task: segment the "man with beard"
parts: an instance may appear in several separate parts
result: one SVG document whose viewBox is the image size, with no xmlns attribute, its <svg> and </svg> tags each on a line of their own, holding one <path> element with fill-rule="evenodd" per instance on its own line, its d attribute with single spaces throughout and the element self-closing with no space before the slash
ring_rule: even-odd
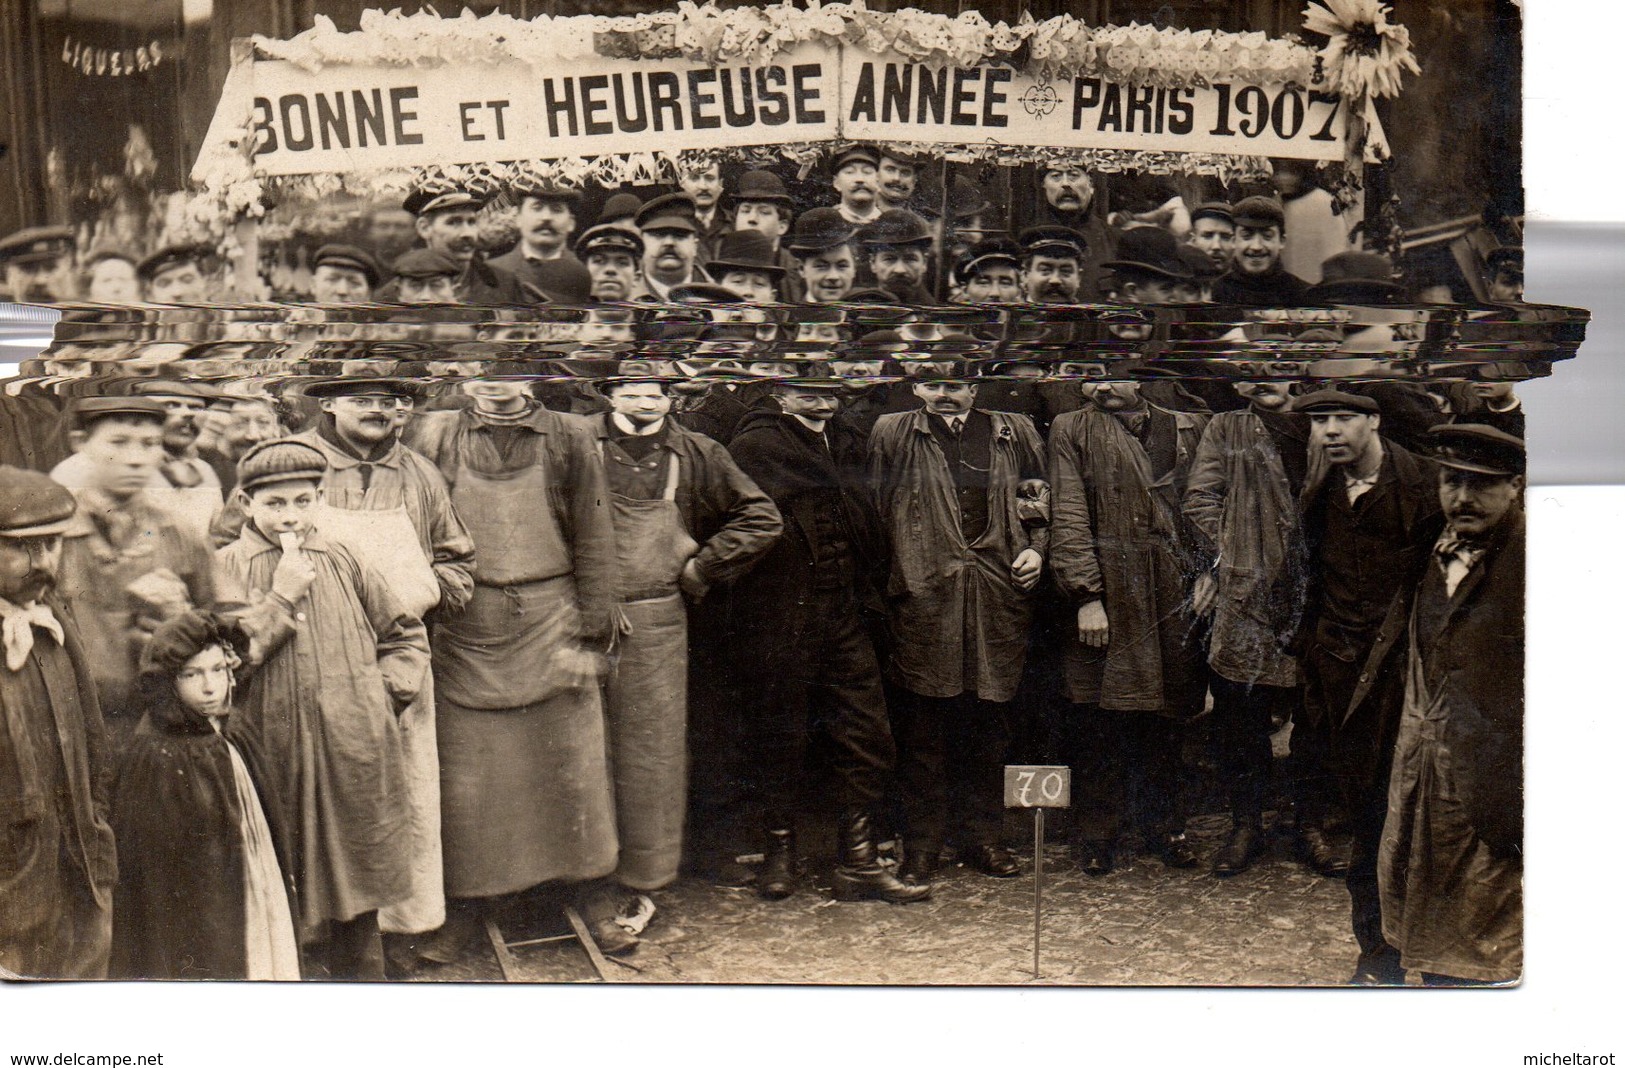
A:
<svg viewBox="0 0 1625 1068">
<path fill-rule="evenodd" d="M 873 149 L 859 145 L 854 145 L 840 153 L 832 163 L 832 186 L 839 199 L 835 209 L 843 220 L 855 228 L 877 220 L 884 209 L 879 200 L 878 187 L 879 157 Z"/>
<path fill-rule="evenodd" d="M 799 887 L 795 814 L 803 806 L 804 758 L 817 713 L 827 709 L 826 732 L 835 749 L 836 799 L 840 812 L 834 888 L 837 901 L 875 898 L 902 904 L 929 898 L 930 886 L 906 886 L 879 861 L 873 820 L 895 759 L 878 662 L 860 612 L 873 571 L 884 566 L 883 536 L 866 487 L 864 444 L 858 432 L 835 421 L 842 384 L 831 376 L 784 379 L 774 385 L 780 410 L 759 409 L 745 415 L 729 447 L 739 467 L 776 503 L 785 524 L 785 533 L 734 589 L 740 658 L 759 673 L 748 692 L 750 739 L 764 807 L 765 861 L 757 877 L 757 893 L 773 901 L 791 896 Z"/>
<path fill-rule="evenodd" d="M 64 532 L 59 589 L 75 614 L 86 644 L 101 706 L 117 748 L 134 730 L 143 711 L 134 699 L 140 652 L 156 626 L 190 608 L 212 604 L 214 591 L 211 556 L 205 535 L 190 528 L 154 498 L 153 480 L 164 461 L 170 414 L 158 400 L 142 397 L 104 397 L 79 400 L 72 411 L 76 428 L 70 435 L 75 475 L 70 486 L 81 506 Z"/>
<path fill-rule="evenodd" d="M 518 244 L 508 252 L 489 261 L 493 267 L 510 273 L 542 294 L 551 302 L 578 304 L 583 302 L 590 287 L 588 273 L 569 247 L 569 239 L 576 232 L 580 194 L 575 190 L 539 183 L 515 187 L 512 192 L 518 199 L 517 222 L 520 238 Z"/>
<path fill-rule="evenodd" d="M 27 303 L 46 303 L 68 300 L 74 297 L 72 265 L 74 247 L 73 232 L 70 227 L 33 227 L 16 232 L 0 241 L 0 298 Z"/>
<path fill-rule="evenodd" d="M 458 302 L 473 304 L 521 304 L 534 302 L 511 272 L 487 262 L 479 250 L 479 215 L 487 199 L 468 191 L 457 190 L 435 194 L 419 189 L 406 198 L 402 206 L 415 216 L 415 230 L 425 249 L 454 261 L 459 271 L 452 285 Z M 398 278 L 380 289 L 380 301 L 402 300 Z M 397 276 L 401 276 L 403 255 L 394 266 Z"/>
<path fill-rule="evenodd" d="M 63 534 L 76 510 L 72 494 L 37 472 L 0 465 L 0 618 L 4 618 L 3 664 L 0 668 L 0 796 L 6 797 L 7 848 L 0 852 L 0 969 L 25 978 L 85 979 L 106 977 L 111 940 L 111 909 L 116 873 L 114 836 L 106 820 L 108 775 L 101 714 L 90 668 L 92 653 L 82 644 L 77 626 L 52 589 L 60 566 Z"/>
<path fill-rule="evenodd" d="M 329 464 L 323 483 L 323 531 L 377 569 L 396 598 L 414 616 L 431 622 L 441 610 L 454 614 L 468 602 L 473 590 L 474 544 L 453 508 L 444 478 L 431 462 L 399 441 L 400 417 L 421 393 L 416 384 L 404 380 L 355 378 L 313 383 L 304 394 L 320 403 L 323 418 L 316 426 L 292 438 L 323 452 Z M 440 795 L 432 677 L 428 675 L 412 704 L 400 713 L 406 762 L 405 788 L 410 815 L 411 894 L 379 912 L 380 929 L 387 934 L 419 934 L 440 928 L 445 916 L 440 833 Z"/>
<path fill-rule="evenodd" d="M 1021 254 L 1021 278 L 1025 300 L 1031 303 L 1074 303 L 1096 299 L 1094 293 L 1085 293 L 1082 288 L 1085 276 L 1084 264 L 1089 255 L 1089 245 L 1083 234 L 1065 227 L 1055 226 L 1041 226 L 1027 229 L 1019 235 Z"/>
<path fill-rule="evenodd" d="M 930 885 L 951 831 L 963 861 L 992 878 L 1019 875 L 1019 866 L 1002 841 L 1001 774 L 1012 736 L 1012 703 L 1023 673 L 1037 587 L 1048 542 L 1049 501 L 1042 440 L 1027 416 L 973 409 L 978 385 L 953 368 L 917 377 L 912 389 L 924 408 L 880 417 L 869 440 L 869 471 L 892 553 L 886 603 L 890 638 L 886 669 L 896 686 L 891 716 L 898 752 L 898 775 L 907 824 L 906 855 L 900 874 L 905 884 Z"/>
<path fill-rule="evenodd" d="M 1191 228 L 1185 240 L 1192 247 L 1203 253 L 1220 273 L 1229 269 L 1232 261 L 1236 232 L 1233 209 L 1227 202 L 1218 201 L 1201 204 L 1191 212 Z"/>
<path fill-rule="evenodd" d="M 1430 431 L 1438 446 L 1439 496 L 1446 524 L 1414 585 L 1407 583 L 1390 609 L 1384 635 L 1366 662 L 1365 675 L 1399 668 L 1398 636 L 1408 636 L 1403 701 L 1379 857 L 1378 877 L 1384 937 L 1399 950 L 1401 967 L 1421 971 L 1424 985 L 1450 986 L 1516 982 L 1522 974 L 1522 811 L 1525 534 L 1522 502 L 1525 485 L 1525 452 L 1522 440 L 1488 426 L 1459 424 Z"/>
<path fill-rule="evenodd" d="M 640 264 L 645 250 L 644 241 L 637 231 L 612 223 L 606 223 L 590 228 L 581 235 L 576 244 L 576 254 L 584 264 L 590 279 L 589 297 L 594 301 L 628 301 L 635 296 L 642 284 Z"/>
<path fill-rule="evenodd" d="M 142 283 L 145 301 L 156 303 L 199 303 L 208 299 L 206 278 L 202 268 L 203 259 L 211 252 L 205 245 L 177 245 L 163 248 L 143 259 L 137 266 L 137 275 Z"/>
<path fill-rule="evenodd" d="M 1227 877 L 1245 871 L 1265 849 L 1262 820 L 1272 761 L 1271 736 L 1275 719 L 1288 720 L 1302 703 L 1298 665 L 1292 648 L 1301 622 L 1308 581 L 1308 563 L 1297 502 L 1308 472 L 1308 419 L 1290 411 L 1291 385 L 1281 381 L 1236 382 L 1234 391 L 1249 402 L 1246 409 L 1215 414 L 1204 434 L 1191 470 L 1183 507 L 1211 567 L 1197 579 L 1193 599 L 1198 614 L 1211 617 L 1208 659 L 1222 781 L 1228 790 L 1232 819 L 1231 836 L 1213 861 L 1213 873 Z M 1299 842 L 1306 860 L 1324 875 L 1341 874 L 1340 858 L 1308 811 L 1299 813 Z M 1294 749 L 1309 750 L 1309 729 L 1300 722 L 1293 734 Z"/>
<path fill-rule="evenodd" d="M 834 208 L 814 208 L 799 216 L 785 246 L 796 261 L 796 271 L 807 302 L 817 304 L 834 304 L 844 299 L 854 286 L 857 270 L 855 229 Z"/>
<path fill-rule="evenodd" d="M 1022 248 L 1007 238 L 987 238 L 972 246 L 955 265 L 953 275 L 960 303 L 972 304 L 987 303 L 1007 304 L 1021 302 L 1025 297 L 1021 276 Z"/>
<path fill-rule="evenodd" d="M 1286 240 L 1285 215 L 1281 202 L 1269 197 L 1251 195 L 1237 203 L 1233 211 L 1235 234 L 1232 261 L 1227 272 L 1213 286 L 1213 299 L 1216 303 L 1258 307 L 1290 307 L 1303 302 L 1309 284 L 1285 270 L 1280 261 Z"/>
<path fill-rule="evenodd" d="M 1323 390 L 1296 399 L 1292 409 L 1311 418 L 1310 469 L 1300 501 L 1313 579 L 1305 622 L 1305 713 L 1311 739 L 1327 738 L 1326 763 L 1347 813 L 1352 839 L 1347 876 L 1354 932 L 1361 953 L 1351 982 L 1362 985 L 1402 984 L 1405 972 L 1396 949 L 1384 940 L 1376 868 L 1402 689 L 1393 673 L 1373 677 L 1361 667 L 1375 646 L 1394 638 L 1383 621 L 1394 596 L 1425 559 L 1442 526 L 1435 466 L 1380 435 L 1381 408 L 1369 397 Z"/>
<path fill-rule="evenodd" d="M 649 361 L 624 361 L 618 372 L 598 385 L 613 410 L 594 421 L 597 446 L 604 461 L 614 527 L 617 601 L 625 621 L 606 688 L 605 714 L 615 786 L 619 859 L 612 885 L 603 889 L 614 901 L 666 887 L 677 877 L 682 851 L 688 775 L 690 604 L 701 605 L 713 587 L 742 575 L 777 539 L 783 527 L 775 505 L 741 472 L 722 445 L 671 422 L 669 380 Z M 725 755 L 738 742 L 738 723 L 722 724 L 705 715 L 722 711 L 715 701 L 700 701 L 694 726 L 696 769 L 705 788 L 722 789 L 742 763 Z M 694 829 L 712 850 L 725 841 L 715 826 Z"/>
<path fill-rule="evenodd" d="M 1170 867 L 1191 867 L 1197 862 L 1184 833 L 1185 817 L 1181 807 L 1181 750 L 1185 723 L 1202 712 L 1207 682 L 1189 593 L 1198 568 L 1180 506 L 1191 464 L 1207 421 L 1202 415 L 1168 410 L 1146 402 L 1136 382 L 1103 380 L 1083 383 L 1086 407 L 1057 416 L 1050 431 L 1049 453 L 1053 508 L 1049 559 L 1060 591 L 1076 605 L 1076 638 L 1064 646 L 1065 687 L 1073 706 L 1064 721 L 1075 779 L 1082 871 L 1100 877 L 1112 871 L 1116 843 L 1129 818 L 1130 797 L 1139 797 L 1141 827 L 1149 845 Z"/>
<path fill-rule="evenodd" d="M 919 160 L 894 148 L 883 148 L 880 153 L 876 176 L 879 198 L 883 210 L 911 208 L 918 184 Z"/>
<path fill-rule="evenodd" d="M 613 797 L 599 684 L 610 636 L 616 550 L 604 474 L 587 422 L 538 405 L 525 378 L 481 377 L 462 384 L 473 405 L 459 411 L 423 412 L 407 442 L 438 466 L 450 488 L 452 504 L 478 550 L 472 598 L 460 614 L 439 619 L 433 650 L 442 792 L 442 830 L 448 921 L 420 957 L 450 963 L 479 932 L 481 918 L 500 898 L 551 881 L 580 883 L 613 873 L 617 856 Z M 612 917 L 590 917 L 601 937 L 614 938 Z"/>
<path fill-rule="evenodd" d="M 719 165 L 715 160 L 682 164 L 678 169 L 678 184 L 680 192 L 693 200 L 698 237 L 697 258 L 708 260 L 717 254 L 721 238 L 733 228 L 725 212 L 720 210 L 722 184 Z"/>
<path fill-rule="evenodd" d="M 376 260 L 362 249 L 344 245 L 326 245 L 318 249 L 312 261 L 312 298 L 316 303 L 333 304 L 356 304 L 368 302 L 380 281 L 380 272 Z"/>
<path fill-rule="evenodd" d="M 912 212 L 901 209 L 888 209 L 858 231 L 857 238 L 864 255 L 867 267 L 877 286 L 889 294 L 897 303 L 915 306 L 928 306 L 941 304 L 926 287 L 925 280 L 931 274 L 933 237 L 925 220 Z"/>
<path fill-rule="evenodd" d="M 670 299 L 670 291 L 674 286 L 711 281 L 697 262 L 700 248 L 700 231 L 694 198 L 684 193 L 658 197 L 645 204 L 636 215 L 636 225 L 645 245 L 642 266 L 643 290 L 639 296 L 664 302 Z"/>
</svg>

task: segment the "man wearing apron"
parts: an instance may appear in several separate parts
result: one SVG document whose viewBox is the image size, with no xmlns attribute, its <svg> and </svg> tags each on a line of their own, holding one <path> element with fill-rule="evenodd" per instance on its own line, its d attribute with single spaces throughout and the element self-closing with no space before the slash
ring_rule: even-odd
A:
<svg viewBox="0 0 1625 1068">
<path fill-rule="evenodd" d="M 473 594 L 473 540 L 453 509 L 445 480 L 433 463 L 399 442 L 400 417 L 421 391 L 410 380 L 353 378 L 314 383 L 304 393 L 318 402 L 324 415 L 316 426 L 296 437 L 325 454 L 330 465 L 324 485 L 326 512 L 320 522 L 325 533 L 377 568 L 401 603 L 432 627 L 435 611 L 458 612 Z M 408 768 L 406 784 L 411 817 L 412 893 L 406 900 L 379 911 L 380 929 L 386 934 L 419 934 L 439 929 L 445 917 L 440 820 L 440 776 L 435 726 L 432 672 L 413 703 L 400 717 Z"/>
<path fill-rule="evenodd" d="M 783 525 L 777 509 L 718 444 L 667 419 L 672 406 L 667 377 L 652 361 L 624 361 L 619 374 L 599 384 L 613 410 L 594 422 L 610 491 L 617 559 L 616 589 L 620 618 L 606 693 L 606 713 L 615 790 L 620 856 L 613 885 L 597 896 L 596 921 L 615 915 L 604 903 L 669 885 L 679 873 L 686 802 L 688 619 L 683 597 L 698 603 L 713 584 L 740 576 L 777 539 Z M 637 938 L 613 926 L 600 941 L 606 950 L 632 948 Z"/>
<path fill-rule="evenodd" d="M 449 963 L 476 934 L 489 900 L 551 881 L 584 882 L 612 874 L 618 862 L 615 817 L 599 682 L 611 630 L 615 552 L 604 470 L 586 422 L 546 410 L 531 396 L 527 380 L 489 377 L 462 383 L 474 405 L 461 411 L 427 411 L 409 429 L 407 441 L 436 464 L 449 483 L 453 505 L 472 536 L 479 557 L 472 598 L 461 614 L 439 620 L 433 653 L 441 766 L 442 830 L 448 914 L 440 936 L 419 951 L 427 961 Z"/>
</svg>

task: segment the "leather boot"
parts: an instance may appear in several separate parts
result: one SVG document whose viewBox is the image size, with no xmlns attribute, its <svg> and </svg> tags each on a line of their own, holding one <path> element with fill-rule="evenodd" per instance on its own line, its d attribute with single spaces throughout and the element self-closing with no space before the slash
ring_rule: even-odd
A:
<svg viewBox="0 0 1625 1068">
<path fill-rule="evenodd" d="M 769 829 L 766 833 L 764 848 L 764 861 L 757 875 L 756 884 L 760 896 L 770 900 L 781 900 L 789 897 L 796 891 L 798 883 L 796 872 L 794 831 L 787 829 Z"/>
<path fill-rule="evenodd" d="M 1247 870 L 1264 849 L 1263 833 L 1260 825 L 1246 820 L 1242 820 L 1235 823 L 1230 837 L 1216 855 L 1212 863 L 1212 871 L 1216 876 L 1226 877 L 1238 874 Z"/>
<path fill-rule="evenodd" d="M 930 884 L 911 886 L 904 883 L 879 863 L 874 837 L 871 817 L 863 813 L 850 813 L 842 819 L 839 827 L 838 860 L 834 875 L 834 897 L 841 901 L 877 899 L 899 904 L 925 900 L 931 896 Z"/>
</svg>

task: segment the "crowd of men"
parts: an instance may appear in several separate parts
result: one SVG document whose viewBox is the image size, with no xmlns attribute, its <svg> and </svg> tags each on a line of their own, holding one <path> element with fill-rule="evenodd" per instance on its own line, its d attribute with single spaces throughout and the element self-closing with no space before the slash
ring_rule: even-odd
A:
<svg viewBox="0 0 1625 1068">
<path fill-rule="evenodd" d="M 349 375 L 229 388 L 177 377 L 98 378 L 90 389 L 9 391 L 7 415 L 33 403 L 61 418 L 63 435 L 8 442 L 0 479 L 0 601 L 7 666 L 0 674 L 0 786 L 19 814 L 0 876 L 0 967 L 35 976 L 153 975 L 181 956 L 121 951 L 122 923 L 218 924 L 219 965 L 190 962 L 183 976 L 256 977 L 242 915 L 205 917 L 129 876 L 155 867 L 201 880 L 179 835 L 167 864 L 117 855 L 126 756 L 161 729 L 146 698 L 153 651 L 189 613 L 208 610 L 236 675 L 230 711 L 216 728 L 245 753 L 276 845 L 306 977 L 378 979 L 459 959 L 501 903 L 540 887 L 566 887 L 605 952 L 634 952 L 633 915 L 682 874 L 745 885 L 771 901 L 807 893 L 808 815 L 835 815 L 834 896 L 906 904 L 930 897 L 949 858 L 994 879 L 1022 872 L 1003 835 L 1001 769 L 1015 755 L 1074 767 L 1073 845 L 1082 871 L 1105 879 L 1136 841 L 1171 867 L 1240 874 L 1266 851 L 1265 808 L 1284 793 L 1304 863 L 1348 882 L 1359 955 L 1353 982 L 1507 983 L 1521 975 L 1522 416 L 1510 387 L 1493 380 L 1430 393 L 1411 383 L 1187 382 L 1146 373 L 1022 386 L 1017 369 L 964 359 L 928 359 L 900 378 L 868 371 L 835 355 L 777 364 L 762 377 L 673 375 L 674 362 L 627 359 L 565 396 L 524 368 L 490 369 L 432 388 L 416 377 Z M 479 193 L 424 190 L 406 201 L 420 243 L 388 264 L 359 246 L 326 246 L 312 257 L 311 293 L 320 303 L 779 302 L 933 305 L 939 268 L 956 302 L 1391 303 L 1408 295 L 1383 256 L 1340 247 L 1312 287 L 1282 267 L 1287 212 L 1279 199 L 1151 206 L 1144 219 L 1089 217 L 1089 176 L 1059 164 L 1044 174 L 1047 203 L 1070 220 L 992 238 L 967 214 L 943 225 L 914 211 L 902 161 L 860 146 L 833 161 L 838 205 L 797 214 L 774 174 L 749 172 L 730 197 L 712 172 L 685 175 L 683 192 L 618 206 L 579 234 L 570 191 L 517 189 L 519 244 L 492 259 L 480 251 Z M 1188 732 L 1209 722 L 1233 827 L 1216 853 L 1202 858 L 1188 837 Z M 196 251 L 173 247 L 133 266 L 147 300 L 202 301 L 207 268 Z M 13 267 L 55 247 L 49 234 L 0 247 L 12 293 L 36 298 L 45 284 Z M 1292 775 L 1272 785 L 1272 735 L 1291 723 Z M 1494 267 L 1509 287 L 1519 263 L 1509 252 Z"/>
</svg>

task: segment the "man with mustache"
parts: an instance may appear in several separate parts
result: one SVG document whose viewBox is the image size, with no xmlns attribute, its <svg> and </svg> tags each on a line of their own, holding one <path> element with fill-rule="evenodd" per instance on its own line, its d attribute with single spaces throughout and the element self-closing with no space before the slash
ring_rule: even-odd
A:
<svg viewBox="0 0 1625 1068">
<path fill-rule="evenodd" d="M 699 243 L 698 255 L 702 262 L 714 257 L 719 249 L 719 241 L 733 228 L 730 218 L 719 208 L 723 190 L 719 164 L 713 161 L 684 163 L 678 169 L 678 184 L 680 192 L 694 201 Z"/>
<path fill-rule="evenodd" d="M 1042 203 L 1034 225 L 1063 227 L 1082 235 L 1086 257 L 1080 268 L 1079 300 L 1090 301 L 1099 299 L 1101 275 L 1098 263 L 1107 256 L 1112 245 L 1111 234 L 1104 217 L 1104 206 L 1097 195 L 1095 183 L 1086 170 L 1064 158 L 1056 158 L 1048 162 L 1039 173 Z"/>
<path fill-rule="evenodd" d="M 403 208 L 415 216 L 414 228 L 425 250 L 450 259 L 460 270 L 452 284 L 457 302 L 473 304 L 534 304 L 534 297 L 523 288 L 519 279 L 509 271 L 486 261 L 480 252 L 479 216 L 487 201 L 486 197 L 462 190 L 434 193 L 420 189 L 407 196 Z M 402 300 L 398 278 L 380 289 L 378 299 L 384 302 Z M 402 274 L 403 253 L 394 266 L 398 277 Z"/>
<path fill-rule="evenodd" d="M 868 271 L 878 287 L 890 295 L 897 303 L 915 306 L 941 304 L 925 284 L 932 271 L 934 238 L 926 221 L 912 212 L 901 209 L 889 209 L 858 231 L 857 237 Z"/>
<path fill-rule="evenodd" d="M 1402 967 L 1421 971 L 1424 985 L 1450 986 L 1516 982 L 1522 974 L 1523 701 L 1524 527 L 1525 450 L 1523 441 L 1490 426 L 1459 424 L 1430 430 L 1440 467 L 1438 491 L 1446 525 L 1413 584 L 1407 583 L 1389 610 L 1385 634 L 1366 662 L 1365 674 L 1402 669 L 1406 680 L 1378 864 L 1384 936 L 1399 950 Z"/>
<path fill-rule="evenodd" d="M 700 227 L 693 198 L 680 192 L 656 198 L 643 205 L 635 217 L 636 226 L 642 237 L 644 248 L 642 264 L 643 290 L 639 297 L 663 302 L 671 299 L 669 290 L 678 285 L 712 281 L 698 263 L 700 244 Z"/>
<path fill-rule="evenodd" d="M 1041 226 L 1027 229 L 1018 236 L 1022 252 L 1021 277 L 1025 300 L 1031 303 L 1074 303 L 1097 299 L 1082 290 L 1085 274 L 1084 264 L 1089 254 L 1089 246 L 1086 237 L 1076 231 L 1061 226 Z"/>
<path fill-rule="evenodd" d="M 880 153 L 876 176 L 879 196 L 883 209 L 894 209 L 911 208 L 918 184 L 919 160 L 895 148 L 883 148 Z"/>
<path fill-rule="evenodd" d="M 111 941 L 111 909 L 116 873 L 114 837 L 106 819 L 108 770 L 101 712 L 90 668 L 92 654 L 83 644 L 75 621 L 53 589 L 60 564 L 63 534 L 75 513 L 76 501 L 68 491 L 37 472 L 0 465 L 0 594 L 4 663 L 0 667 L 0 796 L 7 797 L 8 848 L 0 852 L 0 968 L 26 978 L 90 979 L 106 977 Z"/>
<path fill-rule="evenodd" d="M 1229 877 L 1245 870 L 1266 850 L 1262 821 L 1272 762 L 1271 736 L 1276 719 L 1287 720 L 1302 703 L 1300 675 L 1293 646 L 1303 616 L 1308 580 L 1307 551 L 1296 502 L 1308 472 L 1308 418 L 1291 410 L 1291 383 L 1261 380 L 1234 383 L 1234 391 L 1249 403 L 1245 409 L 1218 413 L 1208 425 L 1195 456 L 1183 505 L 1210 567 L 1197 579 L 1193 599 L 1197 613 L 1212 618 L 1207 652 L 1222 780 L 1228 789 L 1232 820 L 1231 835 L 1212 862 L 1214 874 Z M 1298 813 L 1299 842 L 1306 860 L 1323 875 L 1342 875 L 1347 863 L 1328 841 L 1316 815 L 1306 803 Z M 1300 712 L 1293 736 L 1295 756 L 1325 748 L 1309 745 L 1309 728 Z"/>
<path fill-rule="evenodd" d="M 72 489 L 81 506 L 64 532 L 59 588 L 75 614 L 91 659 L 99 702 L 116 748 L 133 733 L 143 711 L 136 699 L 135 683 L 141 650 L 155 627 L 192 607 L 213 604 L 213 569 L 206 534 L 192 528 L 156 499 L 154 480 L 165 460 L 165 443 L 171 415 L 154 397 L 89 397 L 75 403 L 70 440 L 75 450 Z"/>
<path fill-rule="evenodd" d="M 1074 779 L 1082 871 L 1094 877 L 1112 872 L 1117 841 L 1129 820 L 1133 780 L 1140 779 L 1140 825 L 1148 846 L 1171 867 L 1190 867 L 1198 863 L 1184 832 L 1185 816 L 1179 807 L 1183 726 L 1203 710 L 1207 679 L 1189 594 L 1198 566 L 1192 537 L 1180 508 L 1193 457 L 1207 423 L 1205 415 L 1167 410 L 1147 401 L 1134 381 L 1104 380 L 1082 383 L 1086 406 L 1056 417 L 1049 438 L 1049 479 L 1054 496 L 1049 559 L 1060 591 L 1075 605 L 1076 630 L 1063 649 L 1065 686 L 1072 707 L 1064 720 Z"/>
<path fill-rule="evenodd" d="M 72 273 L 74 242 L 70 227 L 32 227 L 12 234 L 0 241 L 0 298 L 29 303 L 46 303 L 71 299 L 75 296 Z"/>
<path fill-rule="evenodd" d="M 839 199 L 836 209 L 842 219 L 855 228 L 877 220 L 884 209 L 879 199 L 879 155 L 871 148 L 855 145 L 838 154 L 832 163 L 831 184 Z"/>
<path fill-rule="evenodd" d="M 203 270 L 203 260 L 211 251 L 204 245 L 177 245 L 163 248 L 143 259 L 137 266 L 137 275 L 142 283 L 145 300 L 154 303 L 199 303 L 208 300 L 207 280 Z"/>
<path fill-rule="evenodd" d="M 1237 203 L 1233 210 L 1235 233 L 1232 261 L 1228 270 L 1213 286 L 1214 303 L 1259 307 L 1290 307 L 1305 302 L 1308 284 L 1282 267 L 1281 258 L 1286 243 L 1285 214 L 1280 202 L 1271 197 L 1250 196 Z"/>
<path fill-rule="evenodd" d="M 1384 619 L 1392 600 L 1435 543 L 1442 525 L 1436 467 L 1381 435 L 1381 409 L 1371 398 L 1327 389 L 1296 398 L 1292 410 L 1310 417 L 1310 468 L 1300 501 L 1313 579 L 1304 623 L 1305 714 L 1309 741 L 1326 739 L 1325 763 L 1346 813 L 1352 838 L 1347 874 L 1353 926 L 1360 953 L 1351 982 L 1362 985 L 1402 984 L 1405 974 L 1397 950 L 1384 939 L 1375 865 L 1387 803 L 1388 778 L 1402 695 L 1396 672 L 1374 677 L 1361 668 L 1375 646 L 1394 638 Z"/>
<path fill-rule="evenodd" d="M 880 416 L 869 439 L 869 472 L 892 553 L 886 604 L 891 640 L 885 667 L 896 687 L 890 712 L 898 749 L 898 775 L 907 823 L 906 854 L 900 874 L 906 884 L 929 885 L 937 873 L 940 853 L 953 833 L 961 861 L 993 878 L 1014 877 L 1021 868 L 1002 840 L 1001 776 L 1013 732 L 1012 703 L 1022 678 L 1038 583 L 1048 542 L 1049 503 L 1042 441 L 1028 416 L 974 409 L 978 385 L 952 361 L 945 369 L 918 376 L 912 390 L 924 408 Z"/>
<path fill-rule="evenodd" d="M 613 223 L 603 223 L 589 229 L 581 235 L 576 244 L 576 254 L 585 265 L 590 281 L 589 298 L 594 301 L 625 301 L 633 299 L 642 285 L 641 264 L 645 249 L 643 238 L 636 230 Z"/>
<path fill-rule="evenodd" d="M 588 272 L 569 246 L 571 237 L 576 231 L 580 195 L 578 191 L 546 183 L 531 183 L 514 187 L 509 193 L 519 201 L 516 219 L 521 239 L 514 248 L 489 262 L 494 268 L 508 272 L 541 293 L 551 302 L 577 304 L 584 302 L 591 286 Z"/>
<path fill-rule="evenodd" d="M 329 461 L 322 488 L 326 510 L 321 529 L 378 570 L 400 603 L 418 618 L 431 620 L 442 610 L 453 614 L 469 601 L 473 590 L 474 544 L 453 508 L 444 477 L 429 460 L 399 441 L 400 418 L 421 394 L 417 384 L 401 379 L 350 378 L 313 383 L 304 394 L 319 402 L 323 416 L 316 426 L 291 438 L 319 450 Z M 432 675 L 426 676 L 414 702 L 400 713 L 406 759 L 405 785 L 410 814 L 411 894 L 379 912 L 380 929 L 386 934 L 419 934 L 439 929 L 445 918 L 440 832 L 440 792 Z"/>
</svg>

